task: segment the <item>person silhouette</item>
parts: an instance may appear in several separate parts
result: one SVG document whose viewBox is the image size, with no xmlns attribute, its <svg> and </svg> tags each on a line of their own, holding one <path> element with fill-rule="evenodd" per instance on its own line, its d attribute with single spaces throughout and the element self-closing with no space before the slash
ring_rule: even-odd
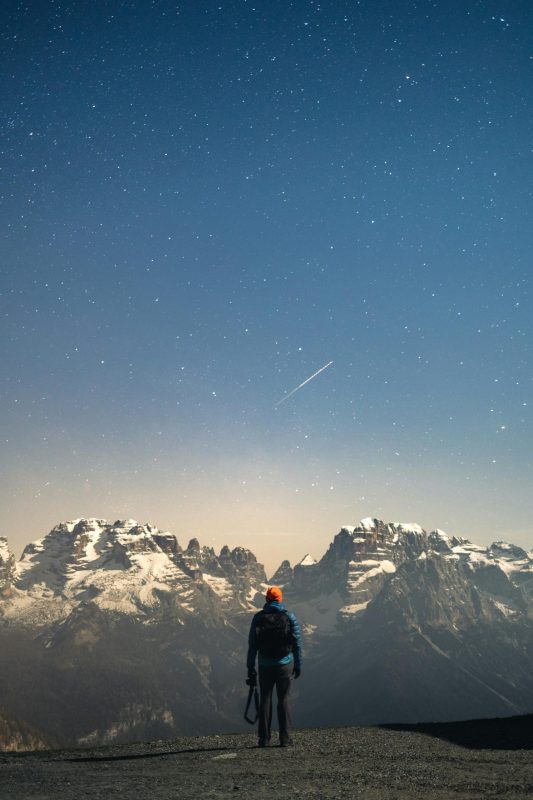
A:
<svg viewBox="0 0 533 800">
<path fill-rule="evenodd" d="M 289 699 L 292 679 L 297 679 L 301 673 L 301 630 L 295 615 L 287 610 L 282 603 L 282 589 L 277 586 L 271 586 L 266 593 L 266 602 L 262 610 L 255 614 L 252 620 L 248 640 L 247 669 L 249 686 L 256 686 L 258 676 L 260 693 L 258 737 L 258 747 L 267 747 L 271 740 L 272 698 L 275 686 L 277 694 L 277 712 L 279 728 L 279 746 L 286 747 L 292 745 L 291 731 L 292 723 Z M 258 674 L 255 667 L 256 656 L 258 663 Z"/>
</svg>

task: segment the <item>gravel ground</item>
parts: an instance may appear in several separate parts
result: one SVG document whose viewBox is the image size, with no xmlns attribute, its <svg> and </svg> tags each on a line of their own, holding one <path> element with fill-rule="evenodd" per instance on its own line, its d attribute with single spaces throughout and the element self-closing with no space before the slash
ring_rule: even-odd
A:
<svg viewBox="0 0 533 800">
<path fill-rule="evenodd" d="M 244 797 L 256 800 L 302 797 L 315 799 L 352 798 L 403 800 L 418 798 L 506 798 L 532 798 L 533 792 L 532 738 L 530 721 L 517 733 L 499 736 L 498 721 L 432 726 L 370 727 L 297 730 L 292 748 L 257 748 L 255 734 L 243 734 L 177 739 L 93 749 L 20 754 L 0 754 L 0 800 L 92 800 L 112 798 L 155 800 Z"/>
</svg>

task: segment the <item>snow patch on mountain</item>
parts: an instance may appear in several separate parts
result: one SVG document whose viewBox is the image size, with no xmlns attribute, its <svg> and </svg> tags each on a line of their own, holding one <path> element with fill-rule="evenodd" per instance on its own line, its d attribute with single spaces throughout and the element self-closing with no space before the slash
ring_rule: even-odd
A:
<svg viewBox="0 0 533 800">
<path fill-rule="evenodd" d="M 0 537 L 0 566 L 2 562 L 6 563 L 12 559 L 12 555 L 9 549 L 7 539 L 4 537 Z"/>
<path fill-rule="evenodd" d="M 408 523 L 394 522 L 390 524 L 395 527 L 401 532 L 410 532 L 418 534 L 424 534 L 425 532 L 421 526 L 416 523 Z"/>
<path fill-rule="evenodd" d="M 506 604 L 497 600 L 493 601 L 495 607 L 506 617 L 513 617 L 517 615 L 517 610 L 510 607 Z"/>
<path fill-rule="evenodd" d="M 359 614 L 365 611 L 370 601 L 365 601 L 365 602 L 353 604 L 349 604 L 341 607 L 338 612 L 341 618 L 353 618 Z"/>
<path fill-rule="evenodd" d="M 203 574 L 203 579 L 216 595 L 224 600 L 233 599 L 234 593 L 232 586 L 226 578 L 207 574 Z"/>
<path fill-rule="evenodd" d="M 307 567 L 308 566 L 313 566 L 317 564 L 317 562 L 310 554 L 306 554 L 298 564 L 297 566 Z"/>
<path fill-rule="evenodd" d="M 351 570 L 348 582 L 349 586 L 353 590 L 361 584 L 376 577 L 382 573 L 386 573 L 390 574 L 396 572 L 396 567 L 392 562 L 387 560 L 379 561 L 367 559 L 359 562 L 355 561 L 350 562 L 349 566 Z"/>
</svg>

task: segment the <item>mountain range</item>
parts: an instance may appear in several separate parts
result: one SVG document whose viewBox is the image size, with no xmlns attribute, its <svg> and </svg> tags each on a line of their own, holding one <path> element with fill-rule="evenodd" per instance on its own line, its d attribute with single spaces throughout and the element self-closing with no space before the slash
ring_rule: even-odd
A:
<svg viewBox="0 0 533 800">
<path fill-rule="evenodd" d="M 306 555 L 296 566 L 284 561 L 268 581 L 263 567 L 248 549 L 223 547 L 219 553 L 193 539 L 183 548 L 173 534 L 130 520 L 81 519 L 62 523 L 41 539 L 27 546 L 18 562 L 0 536 L 0 724 L 0 748 L 83 745 L 242 730 L 247 632 L 253 613 L 262 605 L 267 584 L 282 585 L 286 606 L 294 611 L 303 628 L 304 658 L 302 677 L 295 685 L 296 724 L 312 726 L 448 720 L 527 713 L 533 709 L 533 554 L 503 541 L 484 547 L 437 530 L 427 532 L 417 524 L 391 523 L 368 517 L 355 526 L 343 526 L 320 561 Z"/>
</svg>

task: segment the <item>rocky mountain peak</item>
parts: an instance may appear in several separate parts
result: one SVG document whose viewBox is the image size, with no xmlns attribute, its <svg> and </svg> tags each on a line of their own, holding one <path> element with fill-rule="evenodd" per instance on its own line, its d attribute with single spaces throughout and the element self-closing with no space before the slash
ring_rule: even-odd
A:
<svg viewBox="0 0 533 800">
<path fill-rule="evenodd" d="M 389 562 L 394 566 L 410 558 L 416 558 L 428 547 L 428 535 L 419 525 L 412 523 L 387 523 L 375 518 L 366 518 L 355 526 L 343 526 L 323 558 L 319 563 L 319 571 L 325 570 L 330 576 L 334 576 L 337 583 L 353 582 L 354 575 L 349 579 L 347 572 L 360 572 L 362 568 L 375 567 L 375 563 Z"/>
<path fill-rule="evenodd" d="M 5 564 L 9 562 L 13 558 L 13 554 L 11 552 L 9 548 L 7 538 L 0 536 L 0 564 Z"/>
<path fill-rule="evenodd" d="M 413 565 L 411 574 L 440 576 L 441 586 L 447 580 L 457 579 L 462 584 L 467 575 L 467 586 L 473 583 L 482 591 L 501 598 L 513 608 L 517 607 L 513 586 L 530 586 L 533 594 L 533 558 L 522 549 L 503 542 L 495 543 L 488 548 L 476 545 L 461 537 L 451 537 L 439 528 L 428 533 L 417 523 L 388 522 L 368 517 L 355 526 L 343 525 L 320 561 L 315 563 L 313 559 L 306 557 L 291 572 L 280 569 L 275 576 L 296 603 L 314 599 L 325 609 L 336 591 L 342 600 L 338 605 L 339 619 L 358 618 L 389 584 L 395 586 L 402 583 L 406 565 Z M 457 564 L 463 565 L 461 576 L 457 578 Z"/>
<path fill-rule="evenodd" d="M 278 568 L 267 583 L 278 586 L 282 588 L 287 584 L 293 583 L 293 570 L 289 561 L 284 559 Z"/>
<path fill-rule="evenodd" d="M 529 562 L 529 555 L 525 550 L 517 546 L 504 541 L 498 541 L 491 544 L 488 551 L 496 558 L 500 558 L 505 560 L 518 561 L 524 561 L 524 563 Z"/>
<path fill-rule="evenodd" d="M 257 562 L 255 555 L 248 549 L 241 547 L 235 547 L 231 552 L 231 559 L 237 568 L 245 569 L 251 565 L 255 565 Z"/>
<path fill-rule="evenodd" d="M 170 533 L 162 533 L 158 532 L 153 534 L 153 538 L 162 551 L 171 556 L 175 556 L 182 551 L 176 536 Z"/>
<path fill-rule="evenodd" d="M 310 554 L 306 554 L 300 561 L 296 566 L 304 567 L 308 567 L 316 565 L 317 563 L 316 559 L 313 558 Z"/>
<path fill-rule="evenodd" d="M 248 549 L 241 547 L 236 547 L 231 550 L 226 546 L 221 549 L 219 559 L 220 563 L 225 573 L 233 580 L 235 584 L 243 587 L 248 583 L 252 583 L 258 588 L 263 586 L 266 582 L 266 576 L 263 565 L 259 564 L 254 554 Z"/>
<path fill-rule="evenodd" d="M 155 526 L 130 519 L 110 523 L 100 519 L 76 519 L 56 526 L 45 536 L 27 546 L 16 569 L 13 600 L 7 614 L 23 614 L 36 621 L 51 613 L 60 618 L 70 614 L 82 603 L 91 602 L 102 608 L 128 614 L 134 613 L 151 614 L 164 603 L 164 596 L 173 597 L 177 605 L 189 612 L 219 598 L 225 606 L 247 607 L 266 579 L 262 565 L 258 564 L 254 554 L 244 548 L 223 549 L 218 558 L 212 547 L 202 547 L 197 539 L 191 539 L 185 551 L 181 549 L 175 536 L 161 531 Z M 7 569 L 2 558 L 0 562 L 0 577 L 7 586 Z M 49 599 L 55 597 L 55 606 L 51 609 Z"/>
<path fill-rule="evenodd" d="M 439 553 L 451 553 L 452 549 L 453 543 L 449 536 L 442 530 L 437 529 L 428 533 L 428 547 L 432 550 Z"/>
<path fill-rule="evenodd" d="M 15 558 L 9 549 L 7 539 L 0 537 L 0 595 L 6 595 L 10 590 L 15 577 Z"/>
</svg>

